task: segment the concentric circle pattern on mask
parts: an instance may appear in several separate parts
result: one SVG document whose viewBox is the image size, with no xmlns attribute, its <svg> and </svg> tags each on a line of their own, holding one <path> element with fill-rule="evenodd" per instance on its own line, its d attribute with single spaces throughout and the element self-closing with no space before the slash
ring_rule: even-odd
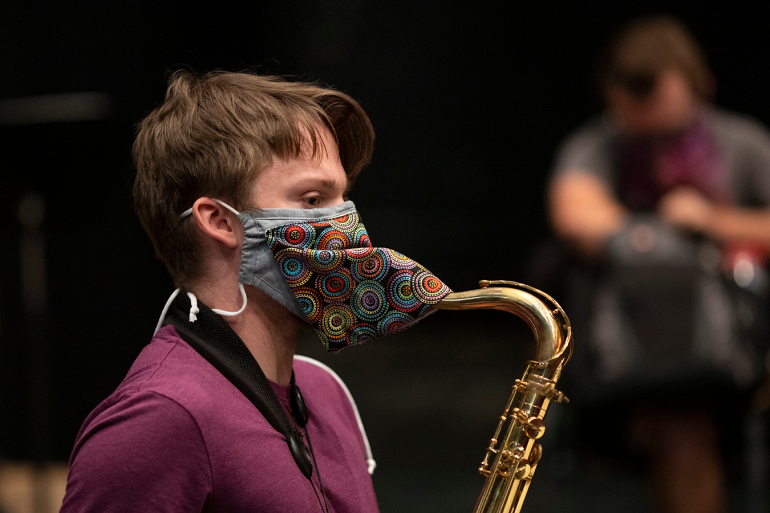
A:
<svg viewBox="0 0 770 513">
<path fill-rule="evenodd" d="M 430 304 L 435 304 L 445 297 L 450 291 L 446 285 L 433 274 L 425 270 L 421 270 L 412 277 L 412 288 L 415 294 L 423 303 Z"/>
<path fill-rule="evenodd" d="M 332 272 L 340 268 L 346 259 L 346 252 L 342 251 L 322 250 L 314 250 L 310 249 L 303 252 L 307 266 L 314 272 L 319 273 L 327 273 Z"/>
<path fill-rule="evenodd" d="M 349 248 L 351 244 L 349 235 L 339 230 L 332 228 L 328 228 L 319 234 L 318 238 L 317 249 L 324 250 L 343 250 Z"/>
<path fill-rule="evenodd" d="M 367 232 L 363 225 L 358 225 L 356 228 L 353 236 L 354 244 L 359 247 L 371 247 L 372 245 Z"/>
<path fill-rule="evenodd" d="M 320 318 L 322 313 L 323 303 L 321 297 L 315 289 L 310 287 L 294 287 L 293 291 L 309 322 L 312 324 L 316 323 Z"/>
<path fill-rule="evenodd" d="M 410 269 L 414 267 L 420 265 L 415 262 L 404 255 L 394 250 L 390 249 L 386 249 L 382 251 L 387 251 L 390 258 L 390 265 L 396 269 Z"/>
<path fill-rule="evenodd" d="M 339 302 L 347 300 L 354 291 L 355 283 L 350 273 L 347 269 L 342 268 L 330 273 L 318 273 L 316 280 L 316 287 L 320 292 L 326 302 Z"/>
<path fill-rule="evenodd" d="M 288 247 L 301 248 L 305 248 L 309 247 L 313 244 L 315 237 L 315 229 L 307 223 L 296 223 L 281 227 L 277 242 Z"/>
<path fill-rule="evenodd" d="M 417 319 L 405 313 L 396 311 L 392 311 L 383 319 L 378 324 L 378 331 L 382 334 L 390 334 L 404 329 L 413 323 Z"/>
<path fill-rule="evenodd" d="M 345 251 L 347 258 L 353 261 L 359 262 L 365 260 L 374 253 L 377 249 L 370 246 L 364 247 L 352 248 Z"/>
<path fill-rule="evenodd" d="M 331 304 L 324 309 L 323 316 L 320 323 L 320 326 L 326 336 L 333 340 L 347 337 L 347 333 L 349 329 L 354 323 L 354 317 L 352 312 L 347 306 L 339 304 Z"/>
<path fill-rule="evenodd" d="M 351 270 L 355 278 L 360 281 L 371 280 L 381 280 L 386 276 L 390 266 L 390 260 L 388 251 L 378 248 L 373 251 L 367 259 L 356 262 L 352 265 Z"/>
<path fill-rule="evenodd" d="M 354 325 L 350 331 L 349 344 L 352 345 L 362 344 L 378 336 L 377 327 L 366 323 L 359 323 Z"/>
<path fill-rule="evenodd" d="M 388 303 L 385 290 L 381 284 L 375 281 L 370 281 L 361 282 L 355 289 L 352 299 L 352 308 L 357 318 L 367 321 L 376 321 L 383 317 L 388 311 Z"/>
<path fill-rule="evenodd" d="M 338 230 L 349 233 L 352 231 L 355 231 L 356 226 L 359 225 L 359 217 L 357 212 L 353 212 L 336 218 L 330 219 L 328 222 L 330 226 Z"/>
<path fill-rule="evenodd" d="M 336 352 L 350 345 L 359 344 L 377 337 L 403 330 L 434 310 L 433 305 L 452 291 L 440 280 L 422 266 L 399 252 L 390 249 L 373 247 L 357 212 L 332 219 L 322 219 L 299 223 L 293 223 L 267 231 L 267 240 L 282 272 L 304 312 L 328 350 Z"/>
<path fill-rule="evenodd" d="M 414 292 L 412 284 L 412 278 L 414 274 L 411 270 L 402 270 L 397 272 L 390 277 L 387 285 L 388 295 L 388 299 L 392 307 L 401 312 L 412 312 L 420 308 L 422 304 Z"/>
<path fill-rule="evenodd" d="M 302 251 L 294 248 L 287 248 L 275 254 L 278 264 L 284 276 L 291 287 L 295 287 L 303 285 L 312 277 L 312 272 L 305 263 Z"/>
</svg>

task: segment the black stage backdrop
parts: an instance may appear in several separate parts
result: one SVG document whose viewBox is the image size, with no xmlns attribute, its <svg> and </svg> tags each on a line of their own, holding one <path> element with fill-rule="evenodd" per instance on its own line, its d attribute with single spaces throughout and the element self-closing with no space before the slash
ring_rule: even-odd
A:
<svg viewBox="0 0 770 513">
<path fill-rule="evenodd" d="M 195 4 L 188 2 L 34 2 L 4 1 L 0 18 L 0 99 L 85 91 L 105 93 L 108 103 L 104 119 L 20 124 L 0 124 L 0 215 L 0 458 L 66 460 L 79 426 L 89 411 L 114 389 L 149 338 L 172 286 L 132 210 L 130 149 L 136 122 L 162 100 L 168 70 L 248 69 L 319 81 L 352 94 L 369 113 L 377 134 L 375 158 L 351 192 L 375 244 L 400 250 L 425 265 L 456 290 L 474 288 L 478 279 L 525 280 L 535 247 L 550 236 L 542 199 L 551 159 L 559 140 L 600 108 L 592 86 L 591 67 L 601 45 L 622 20 L 654 11 L 679 15 L 703 43 L 718 80 L 717 102 L 770 123 L 770 65 L 766 17 L 735 2 L 714 10 L 655 2 L 610 2 L 565 6 L 552 2 L 366 2 L 354 0 Z M 407 332 L 329 356 L 309 332 L 302 337 L 299 352 L 322 359 L 340 373 L 356 396 L 379 467 L 373 479 L 383 512 L 470 511 L 483 482 L 475 471 L 509 392 L 535 345 L 522 321 L 497 312 L 439 313 Z M 48 291 L 47 315 L 32 315 L 23 308 L 19 256 L 23 232 L 16 215 L 21 199 L 32 192 L 43 199 Z M 543 510 L 578 511 L 591 494 L 574 486 L 581 473 L 572 454 L 554 448 L 534 482 L 530 500 Z M 554 441 L 565 405 L 551 409 Z M 631 481 L 617 481 L 622 494 L 641 493 Z"/>
</svg>

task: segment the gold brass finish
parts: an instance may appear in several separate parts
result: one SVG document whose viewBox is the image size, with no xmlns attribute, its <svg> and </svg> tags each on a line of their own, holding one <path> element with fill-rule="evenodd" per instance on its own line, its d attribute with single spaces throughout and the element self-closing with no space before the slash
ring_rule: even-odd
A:
<svg viewBox="0 0 770 513">
<path fill-rule="evenodd" d="M 533 439 L 537 439 L 543 436 L 545 430 L 545 426 L 543 420 L 537 417 L 532 417 L 524 421 L 525 429 L 527 436 Z"/>
<path fill-rule="evenodd" d="M 535 360 L 529 361 L 522 378 L 516 380 L 510 398 L 484 456 L 479 472 L 487 478 L 473 513 L 519 513 L 532 478 L 542 454 L 542 447 L 534 441 L 543 436 L 545 429 L 543 419 L 551 401 L 569 402 L 567 398 L 555 388 L 564 366 L 570 358 L 572 350 L 570 321 L 567 316 L 555 300 L 538 289 L 514 282 L 481 280 L 479 284 L 482 289 L 448 294 L 435 308 L 447 310 L 494 309 L 513 313 L 525 321 L 533 333 L 537 343 Z"/>
</svg>

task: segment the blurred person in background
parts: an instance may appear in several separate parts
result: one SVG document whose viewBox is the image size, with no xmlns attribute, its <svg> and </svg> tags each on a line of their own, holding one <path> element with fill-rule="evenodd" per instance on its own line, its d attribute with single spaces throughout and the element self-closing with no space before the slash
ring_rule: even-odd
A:
<svg viewBox="0 0 770 513">
<path fill-rule="evenodd" d="M 549 213 L 555 234 L 574 248 L 586 279 L 570 282 L 586 284 L 567 293 L 587 307 L 571 310 L 586 346 L 578 380 L 584 384 L 582 420 L 597 444 L 609 451 L 621 449 L 645 462 L 656 506 L 666 512 L 718 513 L 726 509 L 725 442 L 737 436 L 748 392 L 763 375 L 766 276 L 763 268 L 770 243 L 770 133 L 757 121 L 712 105 L 715 83 L 701 50 L 689 31 L 677 20 L 662 15 L 631 21 L 612 39 L 596 70 L 606 110 L 570 135 L 558 150 L 548 192 Z"/>
</svg>

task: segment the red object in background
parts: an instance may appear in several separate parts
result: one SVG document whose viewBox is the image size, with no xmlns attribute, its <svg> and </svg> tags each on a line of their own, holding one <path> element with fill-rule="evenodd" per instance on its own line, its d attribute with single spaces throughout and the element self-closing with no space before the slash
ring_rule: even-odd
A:
<svg viewBox="0 0 770 513">
<path fill-rule="evenodd" d="M 721 269 L 729 276 L 731 276 L 738 285 L 744 288 L 748 287 L 758 279 L 760 273 L 764 274 L 766 267 L 768 256 L 767 250 L 760 244 L 747 241 L 734 241 L 724 245 L 722 253 L 722 260 Z"/>
</svg>

